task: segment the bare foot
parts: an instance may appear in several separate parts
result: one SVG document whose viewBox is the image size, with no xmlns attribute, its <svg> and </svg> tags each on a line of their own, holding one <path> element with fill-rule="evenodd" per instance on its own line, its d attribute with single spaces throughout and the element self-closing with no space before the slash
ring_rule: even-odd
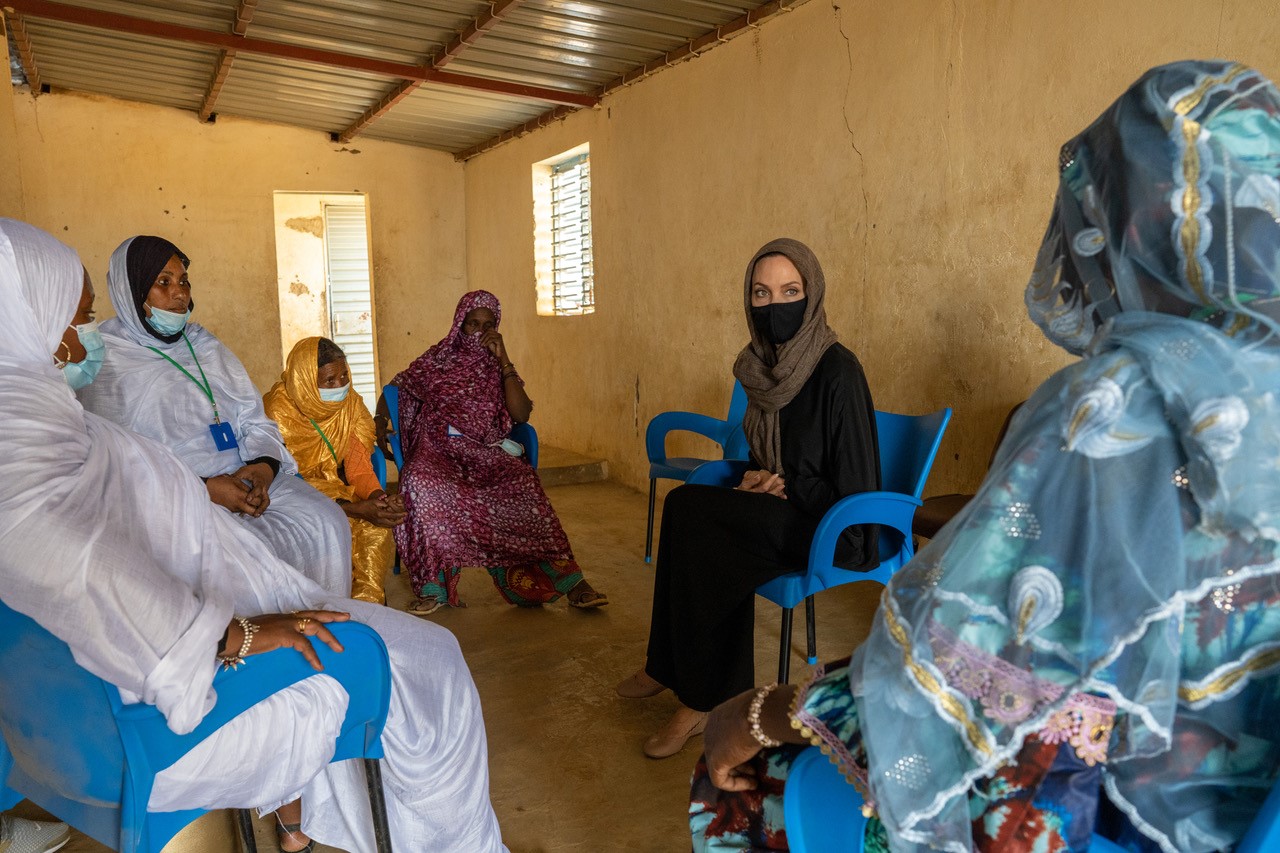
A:
<svg viewBox="0 0 1280 853">
<path fill-rule="evenodd" d="M 648 698 L 659 694 L 668 688 L 648 675 L 643 667 L 634 674 L 624 679 L 616 685 L 615 691 L 620 697 L 632 699 Z"/>
<path fill-rule="evenodd" d="M 656 759 L 670 757 L 681 751 L 689 739 L 703 732 L 709 713 L 701 712 L 682 706 L 674 714 L 665 726 L 646 740 L 643 748 L 646 756 Z"/>
</svg>

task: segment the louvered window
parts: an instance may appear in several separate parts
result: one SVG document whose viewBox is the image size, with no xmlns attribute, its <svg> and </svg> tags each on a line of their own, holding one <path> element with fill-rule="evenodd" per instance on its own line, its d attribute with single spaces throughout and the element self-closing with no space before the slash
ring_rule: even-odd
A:
<svg viewBox="0 0 1280 853">
<path fill-rule="evenodd" d="M 552 166 L 551 172 L 552 280 L 553 310 L 555 315 L 578 315 L 594 313 L 594 282 L 592 252 L 589 155 L 584 153 Z"/>
<path fill-rule="evenodd" d="M 370 407 L 377 398 L 377 393 L 367 229 L 365 206 L 361 203 L 357 205 L 328 204 L 324 206 L 326 263 L 331 339 L 345 352 L 353 385 Z"/>
</svg>

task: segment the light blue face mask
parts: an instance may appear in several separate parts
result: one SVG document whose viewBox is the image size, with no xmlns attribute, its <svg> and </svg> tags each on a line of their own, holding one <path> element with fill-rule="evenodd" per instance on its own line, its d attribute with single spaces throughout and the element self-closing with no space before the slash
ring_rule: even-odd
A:
<svg viewBox="0 0 1280 853">
<path fill-rule="evenodd" d="M 90 323 L 72 326 L 87 354 L 81 362 L 68 362 L 62 366 L 63 378 L 73 390 L 79 390 L 91 384 L 96 377 L 103 363 L 105 352 L 105 346 L 95 320 Z"/>
<path fill-rule="evenodd" d="M 345 399 L 351 387 L 350 383 L 337 388 L 330 388 L 318 387 L 320 399 L 325 402 L 340 402 Z"/>
<path fill-rule="evenodd" d="M 190 308 L 184 313 L 171 312 L 148 305 L 152 314 L 147 319 L 148 325 L 161 335 L 169 336 L 177 334 L 183 330 L 187 324 L 191 313 Z"/>
</svg>

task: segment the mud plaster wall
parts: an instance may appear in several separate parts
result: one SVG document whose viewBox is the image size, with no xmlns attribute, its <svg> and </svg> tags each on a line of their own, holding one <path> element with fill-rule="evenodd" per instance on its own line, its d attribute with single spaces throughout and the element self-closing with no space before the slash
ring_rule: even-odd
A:
<svg viewBox="0 0 1280 853">
<path fill-rule="evenodd" d="M 1022 294 L 1056 189 L 1058 147 L 1093 118 L 1145 69 L 1162 62 L 1197 56 L 1239 59 L 1280 77 L 1280 19 L 1274 2 L 1162 0 L 1042 2 L 1007 0 L 906 0 L 890 3 L 812 1 L 750 33 L 606 98 L 602 105 L 470 160 L 466 165 L 468 269 L 471 286 L 491 289 L 504 300 L 504 331 L 536 405 L 533 421 L 546 441 L 609 458 L 611 474 L 636 487 L 645 487 L 644 425 L 659 411 L 682 409 L 724 415 L 731 390 L 730 365 L 746 338 L 741 291 L 743 266 L 759 245 L 778 235 L 794 236 L 812 245 L 826 268 L 829 321 L 866 367 L 877 407 L 905 413 L 952 406 L 956 413 L 929 485 L 929 493 L 972 490 L 980 479 L 1005 412 L 1068 360 L 1026 318 Z M 534 316 L 530 165 L 586 141 L 591 145 L 597 314 L 573 319 Z M 696 440 L 668 443 L 671 451 L 707 454 L 713 446 Z"/>
<path fill-rule="evenodd" d="M 449 154 L 366 139 L 338 146 L 318 132 L 226 117 L 211 125 L 201 124 L 193 113 L 101 97 L 70 94 L 32 96 L 21 90 L 0 99 L 0 216 L 17 216 L 46 229 L 78 249 L 97 286 L 99 317 L 112 315 L 106 295 L 107 261 L 119 241 L 142 232 L 170 238 L 191 257 L 197 320 L 212 329 L 241 359 L 262 391 L 280 376 L 282 359 L 272 192 L 366 192 L 370 211 L 374 294 L 381 376 L 390 377 L 439 337 L 465 284 L 463 169 Z"/>
</svg>

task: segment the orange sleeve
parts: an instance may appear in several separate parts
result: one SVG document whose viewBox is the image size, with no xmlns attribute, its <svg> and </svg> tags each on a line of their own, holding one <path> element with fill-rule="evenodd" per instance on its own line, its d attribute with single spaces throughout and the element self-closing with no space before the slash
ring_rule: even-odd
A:
<svg viewBox="0 0 1280 853">
<path fill-rule="evenodd" d="M 365 451 L 359 440 L 352 436 L 349 442 L 344 459 L 344 470 L 348 483 L 354 490 L 357 499 L 363 500 L 374 492 L 382 489 L 373 468 L 369 453 Z"/>
</svg>

